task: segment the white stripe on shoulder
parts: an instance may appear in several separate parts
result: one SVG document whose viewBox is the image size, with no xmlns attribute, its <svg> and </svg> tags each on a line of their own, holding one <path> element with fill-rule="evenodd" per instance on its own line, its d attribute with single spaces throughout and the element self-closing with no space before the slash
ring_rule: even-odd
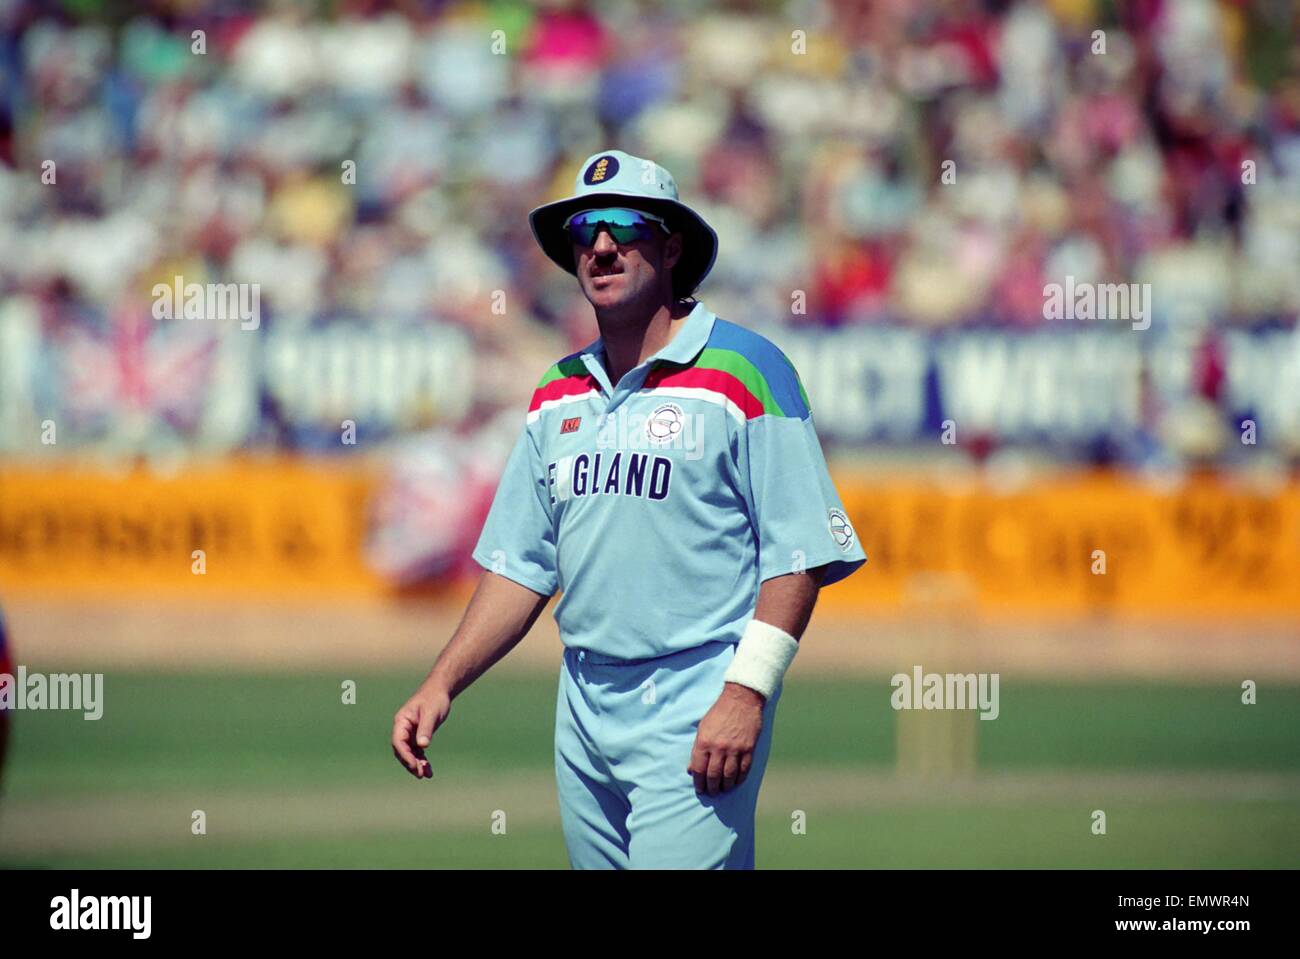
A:
<svg viewBox="0 0 1300 959">
<path fill-rule="evenodd" d="M 586 392 L 567 395 L 552 399 L 544 400 L 540 405 L 538 409 L 530 411 L 527 415 L 526 422 L 531 425 L 540 418 L 541 413 L 549 409 L 556 407 L 587 400 L 594 396 L 599 397 L 600 393 L 596 388 Z"/>
<path fill-rule="evenodd" d="M 670 386 L 660 386 L 643 390 L 647 395 L 660 396 L 671 396 L 681 398 L 694 399 L 715 404 L 721 406 L 742 425 L 748 420 L 741 408 L 723 393 L 716 391 L 698 387 Z"/>
</svg>

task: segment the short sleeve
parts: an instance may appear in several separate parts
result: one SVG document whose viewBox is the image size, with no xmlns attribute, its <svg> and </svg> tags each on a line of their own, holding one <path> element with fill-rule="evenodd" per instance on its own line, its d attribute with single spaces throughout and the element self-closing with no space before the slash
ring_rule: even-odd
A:
<svg viewBox="0 0 1300 959">
<path fill-rule="evenodd" d="M 508 460 L 483 529 L 472 555 L 474 560 L 486 569 L 510 579 L 539 594 L 549 596 L 555 593 L 558 585 L 555 536 L 548 500 L 548 493 L 537 447 L 529 430 L 525 426 L 515 444 Z"/>
<path fill-rule="evenodd" d="M 806 400 L 793 367 L 788 367 L 791 382 L 782 393 L 791 398 L 782 412 L 769 412 L 747 419 L 740 441 L 742 479 L 748 482 L 747 495 L 759 544 L 760 581 L 802 570 L 828 566 L 822 585 L 830 585 L 848 576 L 866 562 L 866 556 L 832 481 Z"/>
</svg>

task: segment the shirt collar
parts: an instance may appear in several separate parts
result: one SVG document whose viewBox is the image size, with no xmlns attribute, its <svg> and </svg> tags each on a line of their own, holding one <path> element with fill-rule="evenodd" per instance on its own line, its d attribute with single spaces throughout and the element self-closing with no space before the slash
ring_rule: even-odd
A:
<svg viewBox="0 0 1300 959">
<path fill-rule="evenodd" d="M 649 362 L 659 361 L 680 364 L 689 364 L 698 356 L 710 337 L 715 317 L 702 303 L 697 301 L 691 312 L 672 339 L 660 350 L 649 358 Z"/>
<path fill-rule="evenodd" d="M 646 364 L 665 362 L 680 364 L 689 364 L 695 359 L 705 346 L 711 334 L 716 317 L 698 300 L 683 324 L 669 342 L 657 352 L 647 359 Z M 603 337 L 599 337 L 581 350 L 581 355 L 590 355 L 601 365 L 604 351 Z"/>
</svg>

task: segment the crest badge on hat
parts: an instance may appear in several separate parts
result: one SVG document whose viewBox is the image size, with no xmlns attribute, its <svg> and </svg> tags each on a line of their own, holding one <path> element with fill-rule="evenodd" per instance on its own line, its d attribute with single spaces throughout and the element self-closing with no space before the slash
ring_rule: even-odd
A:
<svg viewBox="0 0 1300 959">
<path fill-rule="evenodd" d="M 667 170 L 650 160 L 633 156 L 619 150 L 610 150 L 591 155 L 580 165 L 572 196 L 540 206 L 530 212 L 529 221 L 534 237 L 548 257 L 567 272 L 576 275 L 571 242 L 562 225 L 571 215 L 586 209 L 605 207 L 629 207 L 663 217 L 672 231 L 683 235 L 683 253 L 673 270 L 674 294 L 679 298 L 689 296 L 710 272 L 716 258 L 718 242 L 716 233 L 699 214 L 679 200 L 676 183 Z"/>
<path fill-rule="evenodd" d="M 589 164 L 583 177 L 583 182 L 588 185 L 605 182 L 609 178 L 617 174 L 619 167 L 619 163 L 616 157 L 606 155 L 595 160 Z"/>
</svg>

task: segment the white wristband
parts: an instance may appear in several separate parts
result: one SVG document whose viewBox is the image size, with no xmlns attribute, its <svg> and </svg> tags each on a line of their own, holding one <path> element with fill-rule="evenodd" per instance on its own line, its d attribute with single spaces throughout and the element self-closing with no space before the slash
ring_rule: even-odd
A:
<svg viewBox="0 0 1300 959">
<path fill-rule="evenodd" d="M 780 684 L 798 649 L 798 642 L 788 633 L 768 623 L 752 619 L 747 625 L 724 677 L 724 682 L 733 682 L 751 688 L 769 699 Z"/>
</svg>

